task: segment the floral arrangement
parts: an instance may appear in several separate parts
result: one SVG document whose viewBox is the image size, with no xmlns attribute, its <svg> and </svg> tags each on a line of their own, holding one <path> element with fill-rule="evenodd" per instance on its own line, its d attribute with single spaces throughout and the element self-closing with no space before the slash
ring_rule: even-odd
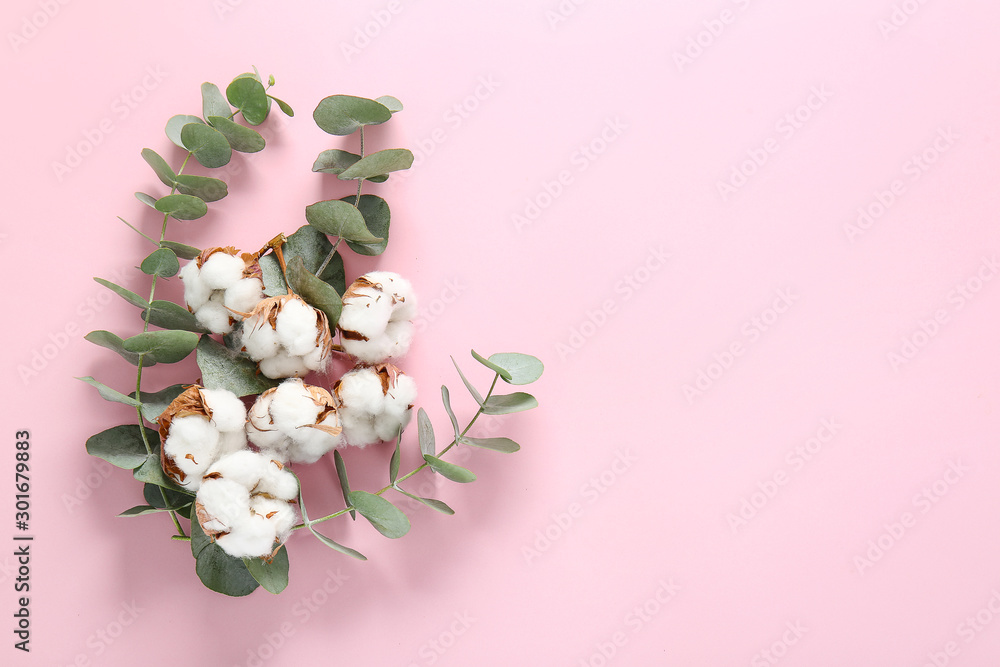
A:
<svg viewBox="0 0 1000 667">
<path fill-rule="evenodd" d="M 263 151 L 266 141 L 254 128 L 265 121 L 274 106 L 291 118 L 292 107 L 271 94 L 274 76 L 264 82 L 257 71 L 236 76 L 223 93 L 214 83 L 202 84 L 202 116 L 176 115 L 166 123 L 166 136 L 187 154 L 177 169 L 148 147 L 140 154 L 169 192 L 159 197 L 136 192 L 137 199 L 164 215 L 158 239 L 121 220 L 155 246 L 137 267 L 149 280 L 148 297 L 102 279 L 94 278 L 141 312 L 142 330 L 126 338 L 104 330 L 90 332 L 85 339 L 112 351 L 136 368 L 135 391 L 123 393 L 89 376 L 80 379 L 95 387 L 102 398 L 135 408 L 136 422 L 113 426 L 87 439 L 86 451 L 132 473 L 141 486 L 144 502 L 119 514 L 125 518 L 167 513 L 176 532 L 171 539 L 189 542 L 197 576 L 210 590 L 241 597 L 260 587 L 277 594 L 287 586 L 289 563 L 285 541 L 296 530 L 305 529 L 335 551 L 363 560 L 367 557 L 319 532 L 318 525 L 338 517 L 360 515 L 385 537 L 400 538 L 411 528 L 407 516 L 386 497 L 392 491 L 446 515 L 455 513 L 444 501 L 412 494 L 403 483 L 425 468 L 454 482 L 472 482 L 475 473 L 442 457 L 462 444 L 511 454 L 520 446 L 506 437 L 471 437 L 468 432 L 480 415 L 503 415 L 537 407 L 537 401 L 528 393 L 494 394 L 499 381 L 517 386 L 538 380 L 544 367 L 536 357 L 515 353 L 471 356 L 496 374 L 485 396 L 454 366 L 479 408 L 466 426 L 460 427 L 445 386 L 440 391 L 450 422 L 449 443 L 438 449 L 434 429 L 424 408 L 416 410 L 417 443 L 424 461 L 412 471 L 400 475 L 400 449 L 417 400 L 417 382 L 396 365 L 410 348 L 417 298 L 408 280 L 388 270 L 371 271 L 347 283 L 340 249 L 370 256 L 382 254 L 388 243 L 391 210 L 383 197 L 362 193 L 364 183 L 383 183 L 393 172 L 410 168 L 414 155 L 401 147 L 365 153 L 365 127 L 386 123 L 403 108 L 398 99 L 333 95 L 320 100 L 312 116 L 321 129 L 339 138 L 359 134 L 359 154 L 336 148 L 321 151 L 311 170 L 357 183 L 356 194 L 307 205 L 304 225 L 287 236 L 280 232 L 256 252 L 243 252 L 229 245 L 199 249 L 167 238 L 168 222 L 195 220 L 207 214 L 208 204 L 228 196 L 228 184 L 217 178 L 183 172 L 191 159 L 209 170 L 229 164 L 233 153 Z M 296 470 L 331 454 L 345 507 L 310 519 Z M 351 488 L 341 448 L 388 441 L 396 444 L 388 462 L 388 484 L 372 492 Z M 153 391 L 144 390 L 144 372 L 156 365 L 179 363 L 194 353 L 201 378 Z M 184 285 L 184 305 L 156 298 L 157 285 L 176 276 Z M 350 360 L 354 367 L 329 385 L 328 364 L 335 354 Z"/>
</svg>

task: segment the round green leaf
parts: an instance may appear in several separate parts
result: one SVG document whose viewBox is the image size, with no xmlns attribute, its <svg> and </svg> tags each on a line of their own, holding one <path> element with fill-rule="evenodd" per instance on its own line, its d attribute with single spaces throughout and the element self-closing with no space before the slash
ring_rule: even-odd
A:
<svg viewBox="0 0 1000 667">
<path fill-rule="evenodd" d="M 401 537 L 409 531 L 410 523 L 406 515 L 391 503 L 380 496 L 363 491 L 351 491 L 349 495 L 350 502 L 358 512 L 363 516 L 381 533 L 385 536 L 393 539 Z"/>
<path fill-rule="evenodd" d="M 245 596 L 253 592 L 259 585 L 249 571 L 243 560 L 226 554 L 219 545 L 213 542 L 204 547 L 197 556 L 196 565 L 196 573 L 205 586 L 216 592 L 235 597 Z"/>
<path fill-rule="evenodd" d="M 201 165 L 210 168 L 216 168 L 228 164 L 232 155 L 232 148 L 223 134 L 211 126 L 191 123 L 184 126 L 181 132 L 181 137 L 185 148 L 190 151 Z"/>
<path fill-rule="evenodd" d="M 321 152 L 313 164 L 312 171 L 326 173 L 339 174 L 361 159 L 361 155 L 338 149 L 329 149 Z"/>
<path fill-rule="evenodd" d="M 412 152 L 407 149 L 387 149 L 373 153 L 362 158 L 338 176 L 341 180 L 367 179 L 392 172 L 407 169 L 411 166 L 414 159 Z"/>
<path fill-rule="evenodd" d="M 273 594 L 277 594 L 283 591 L 288 585 L 289 561 L 287 551 L 284 545 L 278 550 L 270 563 L 260 558 L 245 558 L 244 562 L 249 573 L 264 589 Z"/>
<path fill-rule="evenodd" d="M 202 385 L 210 389 L 226 389 L 239 396 L 243 396 L 262 393 L 268 389 L 277 385 L 278 381 L 268 379 L 258 372 L 257 364 L 245 356 L 234 353 L 205 334 L 197 346 L 197 363 L 202 375 Z"/>
<path fill-rule="evenodd" d="M 157 200 L 155 206 L 156 210 L 165 213 L 178 220 L 193 220 L 204 216 L 207 212 L 207 206 L 203 200 L 192 195 L 182 194 L 167 195 Z"/>
<path fill-rule="evenodd" d="M 328 200 L 315 203 L 306 207 L 306 218 L 308 223 L 324 234 L 341 237 L 346 240 L 367 243 L 377 243 L 383 240 L 372 235 L 368 230 L 362 213 L 352 205 L 342 200 Z"/>
<path fill-rule="evenodd" d="M 382 104 L 393 113 L 396 113 L 403 110 L 403 105 L 396 97 L 386 95 L 375 99 L 376 101 Z"/>
<path fill-rule="evenodd" d="M 170 403 L 185 390 L 185 385 L 179 384 L 175 384 L 157 392 L 140 392 L 139 399 L 142 404 L 141 410 L 143 417 L 150 422 L 155 422 L 163 411 L 167 408 Z M 130 396 L 135 397 L 135 391 Z"/>
<path fill-rule="evenodd" d="M 188 331 L 199 333 L 207 333 L 206 329 L 200 325 L 193 314 L 185 308 L 173 302 L 162 300 L 155 300 L 150 304 L 149 317 L 149 323 L 164 329 L 172 329 Z"/>
<path fill-rule="evenodd" d="M 166 185 L 170 187 L 174 186 L 175 173 L 173 170 L 161 156 L 151 149 L 145 148 L 141 152 L 141 156 L 149 165 L 160 180 Z"/>
<path fill-rule="evenodd" d="M 162 277 L 171 277 L 177 274 L 179 270 L 179 264 L 177 256 L 170 250 L 166 248 L 159 248 L 146 257 L 140 265 L 140 270 L 147 275 L 154 275 Z"/>
<path fill-rule="evenodd" d="M 233 150 L 246 153 L 253 153 L 262 150 L 265 146 L 265 139 L 256 131 L 237 123 L 226 117 L 210 116 L 208 120 L 210 124 L 222 133 L 226 138 Z"/>
<path fill-rule="evenodd" d="M 301 257 L 295 257 L 287 262 L 286 277 L 294 292 L 300 296 L 312 306 L 324 312 L 327 316 L 332 326 L 339 320 L 343 304 L 341 297 L 330 285 L 306 270 Z"/>
<path fill-rule="evenodd" d="M 181 148 L 185 148 L 181 138 L 181 132 L 184 125 L 191 123 L 205 124 L 200 117 L 189 115 L 175 115 L 168 120 L 165 128 L 165 132 L 168 138 L 175 144 Z"/>
<path fill-rule="evenodd" d="M 114 333 L 103 330 L 97 330 L 89 333 L 84 337 L 87 341 L 114 351 L 129 363 L 134 366 L 138 365 L 139 355 L 126 351 L 122 345 L 122 339 Z M 144 366 L 148 366 L 149 363 L 144 362 Z"/>
<path fill-rule="evenodd" d="M 512 378 L 509 371 L 502 367 L 494 363 L 476 352 L 475 350 L 471 350 L 471 354 L 475 359 L 488 368 L 499 374 L 504 381 L 509 382 Z"/>
<path fill-rule="evenodd" d="M 423 457 L 425 461 L 431 469 L 440 474 L 449 480 L 461 483 L 468 483 L 476 480 L 476 475 L 468 469 L 443 460 L 434 456 L 425 454 Z"/>
<path fill-rule="evenodd" d="M 497 415 L 513 413 L 522 411 L 534 408 L 538 406 L 538 402 L 532 395 L 522 392 L 517 392 L 507 395 L 494 395 L 489 397 L 485 402 L 482 408 L 484 414 Z"/>
<path fill-rule="evenodd" d="M 541 378 L 544 368 L 543 363 L 537 358 L 531 355 L 516 353 L 497 353 L 489 356 L 489 361 L 508 372 L 509 378 L 501 376 L 508 384 L 519 385 L 529 384 Z"/>
<path fill-rule="evenodd" d="M 245 119 L 252 125 L 259 125 L 266 119 L 269 107 L 268 97 L 262 83 L 255 78 L 241 77 L 232 81 L 226 90 L 226 96 L 230 104 L 239 109 Z"/>
<path fill-rule="evenodd" d="M 313 113 L 314 120 L 321 129 L 330 134 L 341 136 L 349 135 L 359 128 L 366 125 L 375 125 L 383 123 L 391 118 L 392 113 L 386 106 L 374 100 L 346 95 L 334 95 L 325 98 L 319 103 Z"/>
<path fill-rule="evenodd" d="M 86 443 L 87 452 L 123 469 L 134 469 L 142 465 L 147 459 L 147 453 L 138 424 L 129 424 L 110 428 L 89 438 Z M 159 442 L 159 436 L 157 432 L 147 428 L 146 433 L 151 442 Z"/>
<path fill-rule="evenodd" d="M 214 83 L 206 82 L 201 85 L 201 90 L 203 103 L 202 105 L 203 115 L 206 119 L 212 116 L 219 116 L 228 117 L 232 115 L 232 110 L 218 87 Z"/>
<path fill-rule="evenodd" d="M 183 174 L 176 177 L 177 189 L 180 193 L 195 196 L 206 202 L 212 202 L 220 200 L 228 195 L 228 189 L 227 185 L 224 181 L 214 178 L 197 175 Z"/>
<path fill-rule="evenodd" d="M 361 197 L 357 207 L 364 219 L 366 227 L 372 236 L 379 237 L 380 241 L 372 243 L 361 243 L 347 239 L 348 246 L 355 252 L 361 255 L 372 256 L 378 255 L 385 251 L 389 239 L 390 217 L 390 210 L 387 202 L 379 196 L 364 193 Z M 353 205 L 356 196 L 347 196 L 341 200 Z"/>
<path fill-rule="evenodd" d="M 165 330 L 142 333 L 124 340 L 123 347 L 128 351 L 151 356 L 157 363 L 175 363 L 187 357 L 196 347 L 199 341 L 199 335 L 190 331 Z"/>
</svg>

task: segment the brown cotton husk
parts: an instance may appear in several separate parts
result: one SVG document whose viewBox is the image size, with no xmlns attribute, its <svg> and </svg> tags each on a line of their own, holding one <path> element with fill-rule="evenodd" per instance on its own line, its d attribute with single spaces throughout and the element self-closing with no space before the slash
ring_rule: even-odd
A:
<svg viewBox="0 0 1000 667">
<path fill-rule="evenodd" d="M 197 385 L 191 385 L 175 398 L 161 414 L 157 420 L 161 446 L 160 451 L 161 466 L 165 474 L 175 482 L 183 483 L 187 476 L 165 452 L 165 445 L 173 419 L 193 415 L 198 415 L 209 419 L 213 418 L 211 411 L 207 406 L 201 392 L 203 388 Z"/>
<path fill-rule="evenodd" d="M 318 429 L 332 436 L 340 435 L 342 428 L 339 424 L 339 417 L 336 410 L 336 402 L 332 394 L 324 388 L 312 385 L 303 385 L 312 398 L 314 402 L 320 409 L 317 415 L 315 424 L 307 424 L 306 427 Z M 331 413 L 336 417 L 338 424 L 335 426 L 325 425 L 321 423 L 329 417 Z"/>
</svg>

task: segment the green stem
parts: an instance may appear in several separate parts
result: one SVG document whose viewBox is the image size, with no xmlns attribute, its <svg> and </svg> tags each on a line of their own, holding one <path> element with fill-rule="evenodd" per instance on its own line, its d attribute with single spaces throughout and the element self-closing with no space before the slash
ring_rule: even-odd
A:
<svg viewBox="0 0 1000 667">
<path fill-rule="evenodd" d="M 410 495 L 396 487 L 402 482 L 428 467 L 428 463 L 424 462 L 418 467 L 377 491 L 374 495 L 380 496 L 390 489 L 394 489 L 405 495 Z M 481 405 L 476 413 L 456 438 L 437 454 L 438 458 L 442 456 L 452 448 L 458 444 L 460 439 L 464 437 L 480 416 L 485 413 Z M 308 521 L 309 526 L 335 518 L 356 509 L 352 505 L 329 515 Z M 490 398 L 500 377 L 499 373 L 497 373 L 484 399 L 484 403 Z M 293 530 L 306 527 L 306 522 L 293 526 Z"/>
<path fill-rule="evenodd" d="M 339 246 L 343 238 L 339 236 L 337 240 L 319 268 L 315 273 L 315 277 L 319 278 L 328 265 L 331 260 L 336 253 Z"/>
<path fill-rule="evenodd" d="M 152 456 L 152 448 L 147 436 L 142 412 L 141 393 L 141 384 L 144 358 L 145 354 L 140 354 L 137 362 L 136 399 L 139 403 L 136 408 L 140 433 L 148 456 Z M 171 509 L 169 513 L 178 534 L 173 538 L 180 539 L 185 539 L 186 535 L 178 519 L 177 513 Z M 164 214 L 158 245 L 165 240 L 169 214 Z M 151 304 L 154 299 L 158 276 L 152 276 L 149 295 L 147 302 Z M 145 311 L 143 333 L 147 332 L 149 327 L 151 314 L 151 306 Z M 193 153 L 189 151 L 180 168 L 175 172 L 179 175 L 182 173 Z M 164 488 L 157 486 L 165 507 L 169 504 Z M 169 194 L 174 194 L 176 190 L 176 184 L 171 189 Z"/>
</svg>

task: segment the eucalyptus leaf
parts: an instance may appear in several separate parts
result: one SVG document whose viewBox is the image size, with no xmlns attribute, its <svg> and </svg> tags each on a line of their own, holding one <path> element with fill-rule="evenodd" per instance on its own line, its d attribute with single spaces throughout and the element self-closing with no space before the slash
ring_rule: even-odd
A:
<svg viewBox="0 0 1000 667">
<path fill-rule="evenodd" d="M 310 305 L 322 311 L 327 315 L 331 327 L 334 327 L 339 319 L 343 304 L 340 296 L 333 287 L 306 270 L 302 258 L 297 256 L 287 261 L 286 277 L 293 291 L 300 296 Z"/>
<path fill-rule="evenodd" d="M 287 587 L 289 579 L 289 561 L 286 547 L 282 544 L 270 562 L 261 558 L 247 558 L 243 559 L 246 567 L 251 576 L 267 591 L 274 594 L 280 593 Z"/>
<path fill-rule="evenodd" d="M 423 458 L 430 468 L 439 474 L 452 481 L 462 483 L 468 483 L 476 480 L 476 475 L 469 470 L 463 467 L 443 460 L 434 456 L 425 454 Z"/>
<path fill-rule="evenodd" d="M 207 206 L 203 200 L 193 195 L 181 194 L 171 194 L 158 199 L 155 204 L 156 210 L 169 215 L 178 220 L 193 220 L 203 217 L 207 212 Z"/>
<path fill-rule="evenodd" d="M 443 404 L 452 424 L 456 441 L 460 436 L 460 431 L 458 421 L 450 402 L 450 392 L 446 386 L 442 385 L 441 390 Z"/>
<path fill-rule="evenodd" d="M 402 436 L 402 429 L 400 429 L 396 439 L 395 447 L 390 459 L 389 472 L 390 483 L 394 484 L 398 476 L 400 464 L 400 448 Z"/>
<path fill-rule="evenodd" d="M 351 490 L 347 474 L 346 466 L 342 456 L 339 451 L 335 450 L 334 455 L 335 465 L 344 500 L 346 505 L 350 506 L 349 494 Z M 356 513 L 354 509 L 349 511 L 352 520 L 356 520 Z"/>
<path fill-rule="evenodd" d="M 266 143 L 263 137 L 257 131 L 239 124 L 226 117 L 212 116 L 208 118 L 210 124 L 225 136 L 233 150 L 245 153 L 251 153 L 258 152 L 264 148 Z"/>
<path fill-rule="evenodd" d="M 157 363 L 175 363 L 187 357 L 196 347 L 199 341 L 199 335 L 193 332 L 176 330 L 165 330 L 145 332 L 131 337 L 123 341 L 123 347 L 128 351 L 151 356 Z"/>
<path fill-rule="evenodd" d="M 401 102 L 395 97 L 386 95 L 375 99 L 393 113 L 396 113 L 404 109 Z"/>
<path fill-rule="evenodd" d="M 522 392 L 516 392 L 508 395 L 494 395 L 489 397 L 483 406 L 483 414 L 498 415 L 513 413 L 528 410 L 538 406 L 538 402 L 532 395 Z"/>
<path fill-rule="evenodd" d="M 165 329 L 183 330 L 198 333 L 207 333 L 206 329 L 200 325 L 194 315 L 187 309 L 173 302 L 162 300 L 155 300 L 150 304 L 149 315 L 149 323 L 158 327 Z"/>
<path fill-rule="evenodd" d="M 268 97 L 276 103 L 281 111 L 287 116 L 294 117 L 294 112 L 291 106 L 282 100 L 269 94 L 268 93 Z"/>
<path fill-rule="evenodd" d="M 228 195 L 228 186 L 224 181 L 215 178 L 197 175 L 183 174 L 177 176 L 177 189 L 179 193 L 195 196 L 206 202 L 214 202 L 222 199 Z"/>
<path fill-rule="evenodd" d="M 146 309 L 150 306 L 146 300 L 132 291 L 103 279 L 94 277 L 94 280 L 98 283 L 114 292 L 131 304 L 142 309 Z"/>
<path fill-rule="evenodd" d="M 140 516 L 148 514 L 169 511 L 168 510 L 147 505 L 139 505 L 128 509 L 118 514 L 117 517 L 129 517 Z"/>
<path fill-rule="evenodd" d="M 539 359 L 531 355 L 516 353 L 495 353 L 488 358 L 490 362 L 503 369 L 509 374 L 510 378 L 504 377 L 502 373 L 500 377 L 510 384 L 517 385 L 529 384 L 539 379 L 543 373 L 544 365 Z"/>
<path fill-rule="evenodd" d="M 416 495 L 410 493 L 397 486 L 394 486 L 395 489 L 405 495 L 413 499 L 418 501 L 440 513 L 448 515 L 453 515 L 456 513 L 452 508 L 442 501 L 436 499 L 423 497 Z"/>
<path fill-rule="evenodd" d="M 145 258 L 140 265 L 140 270 L 147 275 L 153 275 L 161 277 L 171 277 L 177 274 L 180 269 L 178 259 L 172 250 L 165 248 L 158 248 Z"/>
<path fill-rule="evenodd" d="M 213 127 L 207 125 L 189 124 L 182 128 L 182 140 L 186 149 L 192 152 L 197 161 L 203 166 L 209 168 L 217 168 L 229 163 L 232 156 L 232 150 L 225 136 Z"/>
<path fill-rule="evenodd" d="M 428 455 L 436 455 L 436 450 L 435 437 L 432 423 L 426 412 L 423 408 L 418 408 L 418 437 L 421 454 Z"/>
<path fill-rule="evenodd" d="M 141 152 L 142 158 L 146 161 L 163 184 L 173 188 L 176 174 L 166 161 L 156 152 L 148 148 L 144 148 Z"/>
<path fill-rule="evenodd" d="M 145 193 L 139 192 L 135 192 L 134 195 L 139 201 L 154 209 L 156 208 L 156 198 L 151 196 Z"/>
<path fill-rule="evenodd" d="M 320 101 L 313 113 L 313 117 L 317 125 L 326 132 L 338 136 L 345 136 L 366 125 L 375 125 L 383 123 L 391 118 L 392 113 L 386 106 L 374 100 L 346 95 L 332 95 Z"/>
<path fill-rule="evenodd" d="M 347 240 L 347 245 L 355 252 L 361 255 L 370 256 L 380 255 L 386 249 L 389 240 L 390 214 L 388 203 L 381 197 L 369 194 L 365 194 L 360 197 L 357 208 L 362 215 L 366 226 L 370 233 L 382 240 L 372 243 L 363 243 Z M 353 205 L 357 196 L 347 196 L 341 200 Z"/>
<path fill-rule="evenodd" d="M 509 383 L 511 381 L 512 377 L 509 371 L 486 358 L 478 354 L 475 350 L 471 350 L 471 353 L 474 358 L 488 368 L 499 374 L 504 381 Z"/>
<path fill-rule="evenodd" d="M 361 155 L 338 149 L 331 149 L 323 151 L 319 154 L 312 167 L 312 172 L 317 172 L 335 174 L 339 174 L 361 159 Z"/>
<path fill-rule="evenodd" d="M 89 333 L 83 338 L 87 341 L 114 351 L 118 354 L 125 360 L 134 366 L 138 366 L 139 355 L 125 350 L 122 344 L 122 339 L 114 333 L 103 330 L 97 330 Z M 150 359 L 148 362 L 144 362 L 145 367 L 154 364 Z"/>
<path fill-rule="evenodd" d="M 168 121 L 165 128 L 165 132 L 167 136 L 174 144 L 183 149 L 186 149 L 181 138 L 181 132 L 184 125 L 191 123 L 205 124 L 203 120 L 197 116 L 181 114 L 171 117 Z"/>
<path fill-rule="evenodd" d="M 312 204 L 306 207 L 306 218 L 308 223 L 324 234 L 340 237 L 346 240 L 367 243 L 376 243 L 382 240 L 372 235 L 367 229 L 364 218 L 360 211 L 350 204 L 341 200 L 327 200 Z"/>
<path fill-rule="evenodd" d="M 407 149 L 386 149 L 369 154 L 362 158 L 350 167 L 337 176 L 343 180 L 366 179 L 396 171 L 409 169 L 414 159 L 412 152 Z"/>
<path fill-rule="evenodd" d="M 310 524 L 309 529 L 311 533 L 325 545 L 341 553 L 362 561 L 366 561 L 367 557 L 352 548 L 342 545 L 314 529 Z"/>
<path fill-rule="evenodd" d="M 148 455 L 139 426 L 135 424 L 127 424 L 113 427 L 90 437 L 86 443 L 86 449 L 88 453 L 123 469 L 134 469 L 142 465 L 147 459 Z M 150 441 L 159 441 L 158 432 L 146 427 L 145 432 Z"/>
<path fill-rule="evenodd" d="M 205 534 L 195 513 L 191 518 L 190 537 L 191 537 L 190 544 L 193 557 L 197 558 L 202 550 L 212 543 L 212 539 Z"/>
<path fill-rule="evenodd" d="M 257 78 L 239 77 L 231 82 L 226 91 L 226 96 L 230 104 L 239 109 L 246 121 L 252 125 L 260 125 L 267 117 L 269 106 L 268 96 L 261 82 Z"/>
<path fill-rule="evenodd" d="M 201 385 L 210 389 L 225 389 L 239 396 L 259 394 L 270 388 L 278 385 L 279 381 L 269 379 L 258 372 L 257 364 L 245 356 L 235 354 L 208 336 L 203 334 L 197 346 L 197 362 L 202 375 Z"/>
<path fill-rule="evenodd" d="M 142 415 L 148 422 L 156 422 L 160 415 L 176 397 L 180 395 L 185 389 L 185 385 L 180 384 L 176 384 L 167 387 L 159 392 L 140 392 L 139 397 Z M 135 392 L 131 392 L 130 396 L 135 399 Z"/>
<path fill-rule="evenodd" d="M 261 279 L 264 287 L 264 295 L 270 297 L 283 295 L 289 292 L 278 261 L 274 254 L 268 254 L 259 258 L 258 263 L 261 269 L 262 275 Z"/>
<path fill-rule="evenodd" d="M 203 115 L 206 119 L 212 116 L 230 117 L 233 112 L 218 86 L 213 83 L 206 82 L 201 85 Z"/>
<path fill-rule="evenodd" d="M 451 357 L 453 363 L 463 382 L 470 393 L 479 405 L 482 406 L 485 401 L 479 392 L 464 375 L 454 358 Z"/>
<path fill-rule="evenodd" d="M 135 399 L 120 392 L 98 381 L 94 378 L 90 376 L 76 378 L 96 388 L 102 398 L 110 402 L 115 402 L 127 405 L 131 407 L 136 407 L 140 404 Z"/>
<path fill-rule="evenodd" d="M 213 591 L 233 597 L 240 597 L 249 595 L 260 585 L 249 572 L 243 560 L 229 555 L 217 544 L 213 542 L 202 549 L 196 559 L 196 573 L 204 585 Z"/>
<path fill-rule="evenodd" d="M 401 537 L 409 531 L 410 523 L 406 515 L 387 500 L 380 496 L 363 491 L 355 491 L 349 494 L 351 505 L 377 529 L 383 535 L 393 539 Z"/>
<path fill-rule="evenodd" d="M 310 225 L 304 225 L 288 237 L 283 249 L 286 262 L 297 256 L 302 258 L 307 271 L 315 275 L 319 268 L 326 259 L 333 247 L 326 235 Z M 343 261 L 338 251 L 319 277 L 333 287 L 340 295 L 346 291 L 346 282 Z"/>
<path fill-rule="evenodd" d="M 136 480 L 180 493 L 184 490 L 165 475 L 161 465 L 160 446 L 158 437 L 152 452 L 140 466 L 133 471 L 133 476 Z"/>
<path fill-rule="evenodd" d="M 190 260 L 196 258 L 201 252 L 198 248 L 181 243 L 170 241 L 161 241 L 159 246 L 171 249 L 180 259 Z"/>
<path fill-rule="evenodd" d="M 520 450 L 520 445 L 511 439 L 503 437 L 485 438 L 476 438 L 467 436 L 463 436 L 460 440 L 461 443 L 503 453 L 513 453 Z"/>
<path fill-rule="evenodd" d="M 148 505 L 161 509 L 177 510 L 191 504 L 195 499 L 194 493 L 180 492 L 165 488 L 159 487 L 153 484 L 146 483 L 143 487 L 143 495 Z"/>
</svg>

